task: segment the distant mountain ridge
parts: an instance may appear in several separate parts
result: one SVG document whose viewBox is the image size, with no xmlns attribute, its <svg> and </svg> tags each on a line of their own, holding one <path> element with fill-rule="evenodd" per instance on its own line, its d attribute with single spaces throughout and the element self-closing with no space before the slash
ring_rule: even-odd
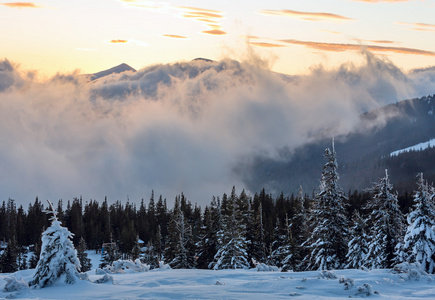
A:
<svg viewBox="0 0 435 300">
<path fill-rule="evenodd" d="M 429 182 L 435 182 L 435 148 L 428 148 L 421 151 L 412 151 L 393 156 L 389 156 L 392 152 L 425 142 L 435 138 L 435 117 L 433 111 L 435 104 L 435 95 L 431 95 L 420 98 L 401 101 L 361 115 L 361 128 L 370 128 L 370 124 L 385 115 L 395 115 L 387 120 L 385 126 L 373 128 L 344 136 L 336 136 L 335 147 L 339 165 L 340 185 L 346 192 L 350 190 L 362 190 L 371 186 L 372 182 L 376 182 L 388 168 L 395 188 L 401 193 L 406 191 L 411 192 L 415 189 L 415 176 L 422 171 Z M 317 142 L 306 145 L 296 150 L 294 154 L 286 153 L 278 160 L 258 156 L 251 165 L 240 168 L 239 172 L 248 188 L 253 192 L 263 187 L 272 192 L 297 193 L 299 185 L 303 187 L 306 192 L 310 193 L 318 188 L 321 173 L 324 162 L 323 155 L 324 149 L 331 146 L 331 138 L 325 138 Z"/>
</svg>

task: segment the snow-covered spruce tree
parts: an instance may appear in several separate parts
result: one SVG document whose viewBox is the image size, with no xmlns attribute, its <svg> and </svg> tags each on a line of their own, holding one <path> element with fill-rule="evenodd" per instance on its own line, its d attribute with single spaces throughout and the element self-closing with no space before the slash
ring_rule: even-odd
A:
<svg viewBox="0 0 435 300">
<path fill-rule="evenodd" d="M 34 251 L 31 255 L 30 259 L 29 260 L 29 268 L 32 269 L 36 268 L 36 267 L 38 263 L 41 251 L 41 244 L 40 242 L 36 242 L 34 246 Z"/>
<path fill-rule="evenodd" d="M 418 188 L 414 195 L 414 210 L 410 212 L 407 218 L 408 225 L 404 241 L 404 251 L 407 255 L 408 262 L 418 262 L 425 271 L 429 273 L 435 273 L 435 209 L 433 201 L 434 196 L 434 188 L 426 183 L 423 178 L 423 173 L 419 174 L 417 185 Z"/>
<path fill-rule="evenodd" d="M 266 263 L 267 257 L 266 252 L 265 237 L 265 233 L 263 223 L 263 214 L 262 203 L 260 202 L 258 209 L 254 214 L 254 238 L 251 242 L 253 251 L 252 258 L 259 263 Z"/>
<path fill-rule="evenodd" d="M 81 237 L 77 249 L 77 256 L 80 262 L 81 268 L 81 272 L 86 272 L 92 269 L 91 259 L 90 259 L 85 251 L 87 250 L 87 246 L 85 241 L 83 237 Z"/>
<path fill-rule="evenodd" d="M 101 258 L 99 268 L 103 268 L 108 265 L 110 265 L 115 261 L 121 259 L 121 254 L 118 247 L 116 243 L 110 242 L 112 243 L 107 243 L 104 247 L 104 253 L 103 253 Z"/>
<path fill-rule="evenodd" d="M 9 239 L 8 244 L 6 248 L 2 254 L 0 256 L 0 272 L 3 273 L 12 273 L 18 270 L 19 266 L 17 261 L 18 257 L 18 248 L 15 236 L 11 236 L 13 237 Z"/>
<path fill-rule="evenodd" d="M 361 216 L 358 211 L 355 211 L 352 220 L 353 222 L 353 226 L 351 230 L 351 235 L 352 239 L 349 241 L 348 248 L 348 252 L 346 257 L 347 261 L 345 268 L 356 269 L 361 267 L 365 264 L 368 251 L 368 237 L 365 230 L 366 226 L 364 220 Z"/>
<path fill-rule="evenodd" d="M 50 201 L 49 203 L 50 210 L 46 213 L 52 214 L 51 221 L 51 226 L 42 233 L 42 242 L 40 258 L 37 265 L 33 280 L 28 284 L 31 286 L 36 286 L 42 288 L 50 285 L 62 277 L 66 283 L 71 284 L 75 283 L 80 269 L 80 262 L 77 257 L 77 253 L 73 246 L 72 239 L 73 235 L 66 227 L 62 227 L 60 222 L 57 218 L 56 213 Z"/>
<path fill-rule="evenodd" d="M 196 264 L 195 257 L 195 246 L 193 242 L 192 231 L 191 226 L 188 224 L 183 212 L 179 211 L 178 215 L 176 218 L 176 223 L 177 245 L 175 251 L 173 260 L 169 262 L 170 267 L 174 269 L 191 269 L 195 268 Z"/>
<path fill-rule="evenodd" d="M 164 253 L 164 261 L 169 264 L 175 257 L 176 252 L 178 247 L 178 240 L 179 236 L 177 230 L 177 226 L 178 216 L 181 212 L 180 207 L 180 197 L 177 196 L 175 199 L 174 207 L 172 211 L 171 210 L 171 215 L 170 219 L 168 223 L 168 234 L 166 238 Z"/>
<path fill-rule="evenodd" d="M 295 213 L 289 225 L 293 242 L 294 248 L 292 249 L 293 255 L 292 259 L 294 260 L 294 270 L 296 271 L 303 270 L 302 261 L 308 254 L 306 247 L 302 246 L 308 239 L 310 233 L 309 230 L 310 226 L 307 224 L 309 216 L 309 211 L 305 207 L 305 199 L 303 190 L 301 185 L 299 188 L 298 195 L 296 198 Z"/>
<path fill-rule="evenodd" d="M 323 168 L 320 190 L 316 196 L 314 206 L 311 212 L 310 218 L 313 228 L 312 234 L 304 245 L 307 246 L 309 253 L 303 261 L 309 270 L 327 270 L 344 268 L 348 245 L 348 221 L 346 217 L 345 203 L 346 199 L 338 184 L 339 176 L 337 172 L 338 165 L 336 160 L 336 156 L 333 140 L 332 147 L 332 152 L 328 147 L 325 151 L 325 158 L 326 162 Z"/>
<path fill-rule="evenodd" d="M 155 244 L 154 246 L 150 240 L 145 247 L 141 250 L 141 254 L 140 258 L 141 262 L 146 264 L 150 266 L 151 270 L 159 267 L 160 259 L 160 257 L 155 246 Z"/>
<path fill-rule="evenodd" d="M 137 235 L 131 251 L 131 257 L 133 261 L 139 258 L 140 258 L 142 253 L 141 248 L 139 244 L 139 236 Z"/>
<path fill-rule="evenodd" d="M 209 264 L 213 261 L 214 255 L 216 254 L 218 247 L 217 233 L 221 230 L 220 213 L 220 207 L 219 198 L 217 199 L 213 197 L 210 207 L 207 206 L 204 211 L 203 221 L 203 225 L 201 229 L 200 238 L 197 247 L 198 251 L 197 266 L 198 268 L 205 269 L 209 268 Z"/>
<path fill-rule="evenodd" d="M 375 183 L 371 189 L 373 195 L 365 207 L 367 211 L 371 212 L 366 222 L 371 228 L 369 235 L 369 247 L 367 257 L 366 266 L 372 268 L 392 268 L 397 261 L 397 246 L 402 243 L 404 232 L 404 218 L 402 213 L 399 208 L 397 194 L 393 192 L 389 179 L 388 171 L 385 169 L 385 177 L 381 178 L 378 183 Z"/>
<path fill-rule="evenodd" d="M 210 264 L 210 268 L 215 269 L 245 269 L 249 268 L 249 265 L 245 235 L 246 228 L 242 221 L 243 215 L 240 211 L 234 186 L 231 195 L 225 202 L 225 213 L 222 217 L 222 230 L 219 232 L 218 237 L 220 247 L 214 257 L 214 261 Z"/>
<path fill-rule="evenodd" d="M 279 225 L 279 219 L 277 222 L 277 227 L 275 230 L 275 240 L 272 244 L 272 248 L 273 250 L 270 256 L 270 260 L 272 264 L 278 266 L 283 271 L 295 270 L 296 266 L 295 253 L 295 247 L 294 242 L 288 221 L 288 216 L 286 215 L 285 221 L 283 225 Z"/>
</svg>

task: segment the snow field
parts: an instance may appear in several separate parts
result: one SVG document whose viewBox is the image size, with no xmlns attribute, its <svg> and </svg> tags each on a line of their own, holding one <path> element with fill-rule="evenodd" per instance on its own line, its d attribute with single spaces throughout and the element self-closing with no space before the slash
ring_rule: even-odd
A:
<svg viewBox="0 0 435 300">
<path fill-rule="evenodd" d="M 156 269 L 146 272 L 118 274 L 110 274 L 113 278 L 113 283 L 97 284 L 80 280 L 76 284 L 70 285 L 66 284 L 61 280 L 56 281 L 52 286 L 40 289 L 27 289 L 17 292 L 2 292 L 5 283 L 4 278 L 12 274 L 0 274 L 0 299 L 10 298 L 21 299 L 260 299 L 288 299 L 294 297 L 298 299 L 337 299 L 366 297 L 384 299 L 435 299 L 435 275 L 422 276 L 419 280 L 408 279 L 406 274 L 393 274 L 390 270 L 382 269 L 368 271 L 360 270 L 342 270 L 321 272 L 317 271 L 303 272 L 258 272 L 254 269 L 248 270 L 162 270 Z M 32 279 L 35 270 L 23 270 L 13 274 L 16 278 L 28 281 Z M 367 283 L 373 292 L 370 296 L 358 290 Z M 88 272 L 91 281 L 101 278 L 102 274 L 97 276 L 94 269 Z M 343 282 L 349 278 L 354 279 L 346 281 L 354 283 L 347 289 Z"/>
</svg>

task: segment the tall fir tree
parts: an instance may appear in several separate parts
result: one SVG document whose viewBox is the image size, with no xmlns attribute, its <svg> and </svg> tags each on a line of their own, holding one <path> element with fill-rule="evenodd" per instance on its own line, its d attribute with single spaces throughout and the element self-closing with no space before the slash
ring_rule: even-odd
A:
<svg viewBox="0 0 435 300">
<path fill-rule="evenodd" d="M 141 249 L 139 242 L 139 236 L 136 236 L 136 238 L 131 251 L 131 256 L 132 260 L 135 260 L 141 257 L 142 252 Z"/>
<path fill-rule="evenodd" d="M 338 184 L 339 176 L 337 170 L 338 166 L 336 158 L 335 146 L 333 140 L 332 147 L 332 152 L 328 147 L 325 151 L 325 158 L 326 162 L 323 168 L 320 190 L 316 196 L 314 209 L 311 212 L 311 222 L 313 225 L 312 235 L 305 244 L 308 248 L 309 253 L 304 260 L 309 270 L 328 270 L 342 268 L 344 267 L 348 244 L 348 221 L 346 217 L 345 203 L 346 199 Z"/>
<path fill-rule="evenodd" d="M 36 267 L 38 263 L 41 251 L 41 242 L 37 242 L 34 246 L 34 250 L 30 257 L 29 262 L 29 268 L 32 269 L 36 268 Z"/>
<path fill-rule="evenodd" d="M 177 250 L 178 246 L 178 241 L 179 235 L 178 237 L 177 227 L 178 217 L 181 212 L 180 207 L 180 197 L 176 196 L 173 210 L 172 210 L 170 219 L 168 223 L 168 234 L 166 238 L 165 246 L 164 251 L 164 261 L 167 263 L 171 262 L 175 258 L 175 254 Z"/>
<path fill-rule="evenodd" d="M 223 216 L 222 225 L 222 229 L 218 234 L 218 238 L 220 246 L 214 257 L 213 262 L 209 265 L 213 269 L 245 269 L 249 268 L 248 255 L 246 249 L 247 248 L 245 236 L 246 232 L 245 224 L 242 223 L 243 216 L 240 209 L 239 209 L 237 196 L 235 193 L 235 187 L 233 187 L 231 195 L 229 198 L 223 197 L 225 200 L 225 213 Z"/>
<path fill-rule="evenodd" d="M 358 211 L 355 211 L 352 219 L 353 225 L 351 231 L 351 235 L 352 239 L 349 241 L 348 248 L 348 252 L 346 257 L 347 261 L 345 268 L 357 269 L 358 268 L 363 267 L 366 262 L 367 255 L 368 251 L 368 237 L 366 233 L 366 225 L 364 220 Z"/>
<path fill-rule="evenodd" d="M 80 262 L 81 267 L 80 271 L 82 272 L 86 272 L 92 269 L 91 259 L 87 257 L 89 256 L 88 255 L 85 251 L 87 250 L 87 246 L 85 241 L 83 237 L 81 237 L 77 248 L 77 256 Z"/>
<path fill-rule="evenodd" d="M 104 243 L 103 248 L 99 266 L 100 268 L 104 268 L 105 266 L 110 265 L 115 261 L 121 259 L 121 254 L 118 247 L 116 243 L 112 242 L 108 243 Z"/>
<path fill-rule="evenodd" d="M 297 262 L 295 254 L 295 246 L 288 220 L 287 214 L 283 225 L 279 224 L 279 221 L 277 221 L 277 226 L 274 243 L 272 245 L 273 250 L 270 256 L 271 263 L 281 268 L 282 272 L 283 271 L 295 270 L 297 266 L 296 264 Z"/>
<path fill-rule="evenodd" d="M 80 262 L 78 258 L 72 242 L 73 235 L 66 227 L 62 227 L 56 216 L 56 214 L 51 203 L 49 202 L 50 209 L 47 213 L 52 214 L 51 221 L 51 226 L 44 231 L 42 235 L 42 243 L 40 256 L 33 279 L 28 285 L 41 287 L 42 288 L 50 285 L 63 276 L 65 283 L 71 284 L 75 283 L 80 269 Z"/>
<path fill-rule="evenodd" d="M 159 255 L 157 251 L 157 249 L 155 245 L 154 246 L 150 240 L 142 252 L 141 250 L 141 254 L 140 258 L 142 262 L 150 266 L 151 270 L 159 267 L 160 260 Z"/>
<path fill-rule="evenodd" d="M 255 213 L 254 224 L 254 239 L 251 241 L 253 250 L 252 257 L 254 260 L 260 263 L 266 263 L 267 257 L 266 251 L 265 236 L 265 232 L 263 224 L 263 214 L 262 203 L 260 202 L 258 209 Z"/>
<path fill-rule="evenodd" d="M 298 195 L 295 200 L 295 212 L 291 220 L 290 228 L 291 232 L 292 239 L 291 239 L 294 246 L 292 250 L 294 263 L 294 270 L 298 271 L 304 269 L 302 264 L 302 260 L 308 255 L 307 247 L 301 246 L 308 240 L 309 234 L 309 229 L 310 227 L 308 223 L 309 211 L 305 207 L 305 201 L 306 201 L 302 186 L 300 186 L 298 191 Z M 286 222 L 288 222 L 288 218 L 286 214 Z"/>
<path fill-rule="evenodd" d="M 11 273 L 17 271 L 19 268 L 18 261 L 18 248 L 15 236 L 12 236 L 9 240 L 7 246 L 2 255 L 0 255 L 0 271 L 3 273 Z"/>
<path fill-rule="evenodd" d="M 195 268 L 196 264 L 195 257 L 195 246 L 193 242 L 192 232 L 192 228 L 188 223 L 184 215 L 183 211 L 180 211 L 177 217 L 176 222 L 177 247 L 175 248 L 174 257 L 169 263 L 170 267 L 176 269 L 191 269 Z"/>
<path fill-rule="evenodd" d="M 417 184 L 418 188 L 414 195 L 414 210 L 410 212 L 407 218 L 408 225 L 404 241 L 404 251 L 409 262 L 418 262 L 425 271 L 429 273 L 435 273 L 435 208 L 433 200 L 435 195 L 433 187 L 428 185 L 425 181 L 422 173 L 419 175 Z"/>
<path fill-rule="evenodd" d="M 378 183 L 374 184 L 371 190 L 373 195 L 365 207 L 366 210 L 371 212 L 366 222 L 372 226 L 369 235 L 369 242 L 366 266 L 374 269 L 379 268 L 392 268 L 397 261 L 397 246 L 402 243 L 404 231 L 404 218 L 402 213 L 399 208 L 397 197 L 397 193 L 393 192 L 392 186 L 389 179 L 388 171 L 385 169 L 385 177 L 381 178 Z"/>
<path fill-rule="evenodd" d="M 216 233 L 218 232 L 214 230 L 214 224 L 213 220 L 214 216 L 214 206 L 216 202 L 215 198 L 213 198 L 210 208 L 209 205 L 205 207 L 203 219 L 203 224 L 197 245 L 198 253 L 197 263 L 197 267 L 201 269 L 207 269 L 209 264 L 213 259 L 214 255 L 217 250 L 217 238 Z"/>
</svg>

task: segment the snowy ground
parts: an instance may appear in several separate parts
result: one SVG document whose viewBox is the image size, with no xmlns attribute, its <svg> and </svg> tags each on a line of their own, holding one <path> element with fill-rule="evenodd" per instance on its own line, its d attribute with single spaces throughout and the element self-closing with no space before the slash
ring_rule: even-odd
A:
<svg viewBox="0 0 435 300">
<path fill-rule="evenodd" d="M 387 270 L 374 270 L 370 271 L 356 270 L 341 270 L 323 274 L 317 271 L 292 273 L 270 272 L 258 272 L 254 270 L 156 270 L 139 273 L 113 274 L 113 283 L 96 284 L 86 281 L 80 281 L 72 286 L 59 282 L 49 287 L 41 289 L 25 289 L 19 292 L 2 292 L 6 281 L 2 279 L 12 274 L 0 274 L 0 299 L 8 298 L 23 299 L 262 299 L 287 299 L 291 298 L 304 299 L 334 299 L 354 297 L 359 298 L 366 297 L 384 299 L 435 299 L 435 276 L 421 276 L 418 280 L 410 278 L 408 274 L 394 274 Z M 14 273 L 15 277 L 29 281 L 34 274 L 34 270 L 27 270 Z M 359 287 L 364 287 L 364 283 L 372 287 L 371 295 L 367 297 L 367 287 L 363 292 L 359 292 Z M 88 273 L 92 281 L 103 276 L 96 274 L 94 269 Z M 93 262 L 98 264 L 98 257 L 93 255 Z M 346 289 L 346 284 L 342 281 L 347 281 L 350 288 Z"/>
</svg>

